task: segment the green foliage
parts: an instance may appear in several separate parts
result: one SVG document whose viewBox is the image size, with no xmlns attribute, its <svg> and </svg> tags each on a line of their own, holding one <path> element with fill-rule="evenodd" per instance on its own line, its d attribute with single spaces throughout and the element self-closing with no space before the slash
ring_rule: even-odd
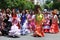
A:
<svg viewBox="0 0 60 40">
<path fill-rule="evenodd" d="M 57 9 L 60 10 L 60 2 L 55 2 L 53 5 L 53 9 Z"/>
<path fill-rule="evenodd" d="M 57 0 L 53 0 L 54 3 L 58 1 Z"/>
<path fill-rule="evenodd" d="M 52 9 L 53 3 L 50 2 L 52 1 L 46 1 L 46 4 L 44 4 L 44 8 L 48 9 Z"/>
<path fill-rule="evenodd" d="M 11 8 L 15 8 L 26 9 L 34 9 L 34 4 L 33 3 L 28 1 L 28 2 L 25 0 L 0 0 L 0 8 L 8 8 L 6 7 Z"/>
<path fill-rule="evenodd" d="M 46 1 L 46 4 L 49 4 L 50 2 L 51 1 Z"/>
<path fill-rule="evenodd" d="M 58 0 L 53 0 L 53 3 L 49 2 L 51 1 L 46 1 L 46 4 L 44 4 L 44 8 L 49 9 L 56 9 L 60 10 L 60 2 L 56 1 Z"/>
<path fill-rule="evenodd" d="M 0 8 L 6 8 L 7 6 L 5 0 L 0 0 Z"/>
</svg>

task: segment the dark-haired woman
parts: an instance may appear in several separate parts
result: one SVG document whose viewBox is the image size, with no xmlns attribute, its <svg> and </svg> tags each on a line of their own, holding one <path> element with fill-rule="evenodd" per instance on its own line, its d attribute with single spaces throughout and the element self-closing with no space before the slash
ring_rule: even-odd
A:
<svg viewBox="0 0 60 40">
<path fill-rule="evenodd" d="M 16 37 L 17 36 L 18 38 L 20 34 L 20 30 L 18 24 L 20 22 L 17 17 L 16 10 L 14 8 L 12 11 L 12 23 L 11 30 L 9 32 L 9 36 Z"/>
<path fill-rule="evenodd" d="M 39 8 L 37 8 L 38 12 L 36 14 L 35 25 L 35 30 L 33 36 L 36 37 L 36 36 L 40 37 L 44 37 L 44 34 L 42 26 L 44 21 L 44 16 L 41 12 Z"/>
</svg>

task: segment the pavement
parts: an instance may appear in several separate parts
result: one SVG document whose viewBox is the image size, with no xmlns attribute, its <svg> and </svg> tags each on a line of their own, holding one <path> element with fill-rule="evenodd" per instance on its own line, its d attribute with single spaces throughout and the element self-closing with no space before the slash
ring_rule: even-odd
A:
<svg viewBox="0 0 60 40">
<path fill-rule="evenodd" d="M 12 38 L 5 36 L 0 36 L 0 40 L 60 40 L 60 32 L 56 34 L 45 33 L 45 37 L 34 37 L 33 38 L 32 33 L 24 36 L 20 36 L 20 38 Z"/>
</svg>

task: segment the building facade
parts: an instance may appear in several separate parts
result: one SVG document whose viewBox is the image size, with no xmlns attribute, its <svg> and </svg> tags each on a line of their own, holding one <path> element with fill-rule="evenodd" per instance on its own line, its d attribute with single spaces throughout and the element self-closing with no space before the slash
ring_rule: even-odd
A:
<svg viewBox="0 0 60 40">
<path fill-rule="evenodd" d="M 54 1 L 52 0 L 27 0 L 30 1 L 36 5 L 41 5 L 45 4 L 46 1 Z M 60 1 L 60 0 L 57 0 L 59 1 Z"/>
<path fill-rule="evenodd" d="M 36 5 L 38 4 L 39 5 L 43 5 L 45 2 L 46 1 L 48 0 L 28 0 L 30 1 Z"/>
</svg>

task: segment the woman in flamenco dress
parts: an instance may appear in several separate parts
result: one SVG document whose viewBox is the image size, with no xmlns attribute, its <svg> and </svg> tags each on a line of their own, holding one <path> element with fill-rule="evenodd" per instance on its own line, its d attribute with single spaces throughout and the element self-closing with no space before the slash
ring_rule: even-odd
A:
<svg viewBox="0 0 60 40">
<path fill-rule="evenodd" d="M 39 8 L 37 8 L 37 13 L 36 11 L 37 15 L 36 13 L 35 25 L 35 30 L 33 36 L 36 37 L 36 36 L 40 37 L 44 37 L 43 27 L 42 29 L 42 27 L 44 18 L 42 13 L 41 12 Z"/>
<path fill-rule="evenodd" d="M 25 10 L 22 11 L 21 22 L 21 30 L 20 31 L 21 35 L 26 35 L 30 32 L 28 28 L 28 22 L 27 17 L 25 11 Z"/>
<path fill-rule="evenodd" d="M 18 20 L 15 10 L 14 8 L 12 11 L 12 23 L 11 30 L 9 32 L 9 36 L 15 37 L 19 37 L 20 35 L 20 27 L 18 25 L 20 21 L 21 20 Z"/>
<path fill-rule="evenodd" d="M 50 29 L 50 33 L 58 33 L 59 31 L 58 20 L 58 18 L 56 14 L 57 14 L 57 10 L 55 10 L 57 9 L 53 10 L 52 14 L 53 14 L 52 20 L 52 24 Z"/>
<path fill-rule="evenodd" d="M 44 31 L 45 33 L 49 33 L 50 25 L 50 17 L 49 19 L 50 15 L 49 17 L 50 13 L 47 12 L 43 15 L 45 15 L 45 19 L 44 26 Z"/>
<path fill-rule="evenodd" d="M 31 18 L 31 24 L 30 22 L 32 32 L 36 31 L 35 30 L 35 15 L 34 11 L 32 11 Z"/>
</svg>

